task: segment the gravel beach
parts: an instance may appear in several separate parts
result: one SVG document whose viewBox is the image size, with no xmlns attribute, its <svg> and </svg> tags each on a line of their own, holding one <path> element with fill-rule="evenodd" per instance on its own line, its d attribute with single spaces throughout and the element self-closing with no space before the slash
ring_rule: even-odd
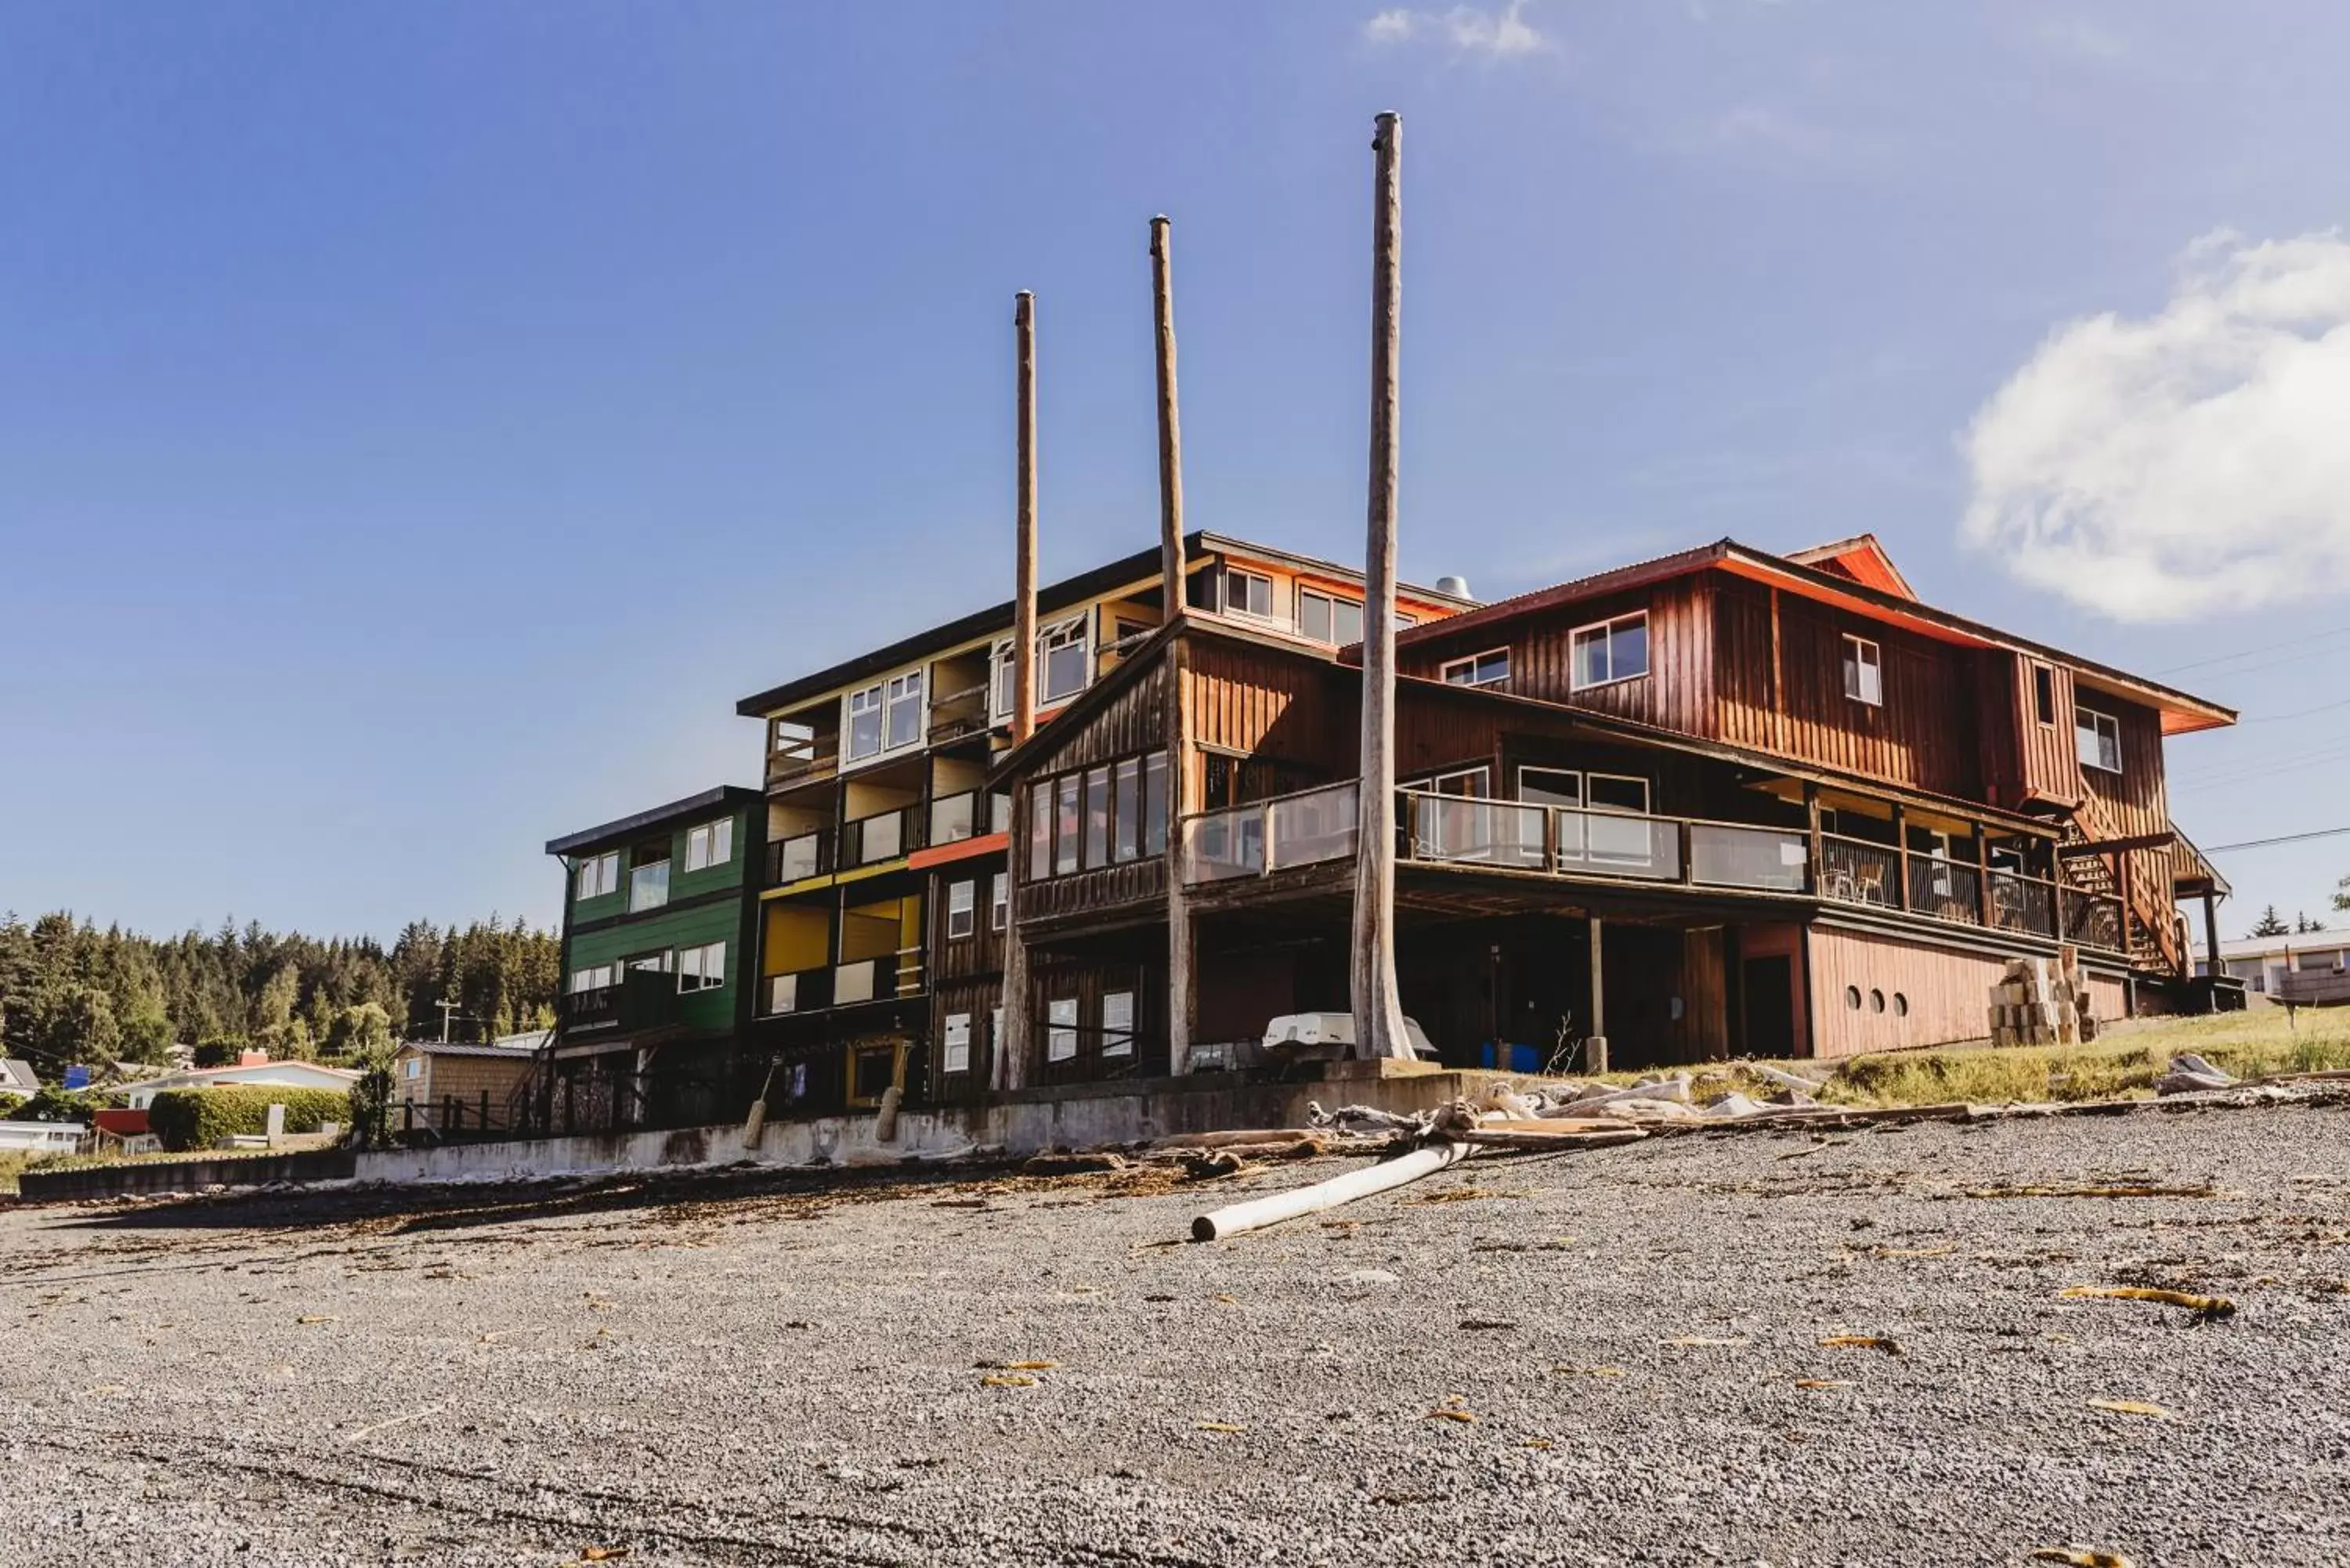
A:
<svg viewBox="0 0 2350 1568">
<path fill-rule="evenodd" d="M 556 1189 L 470 1189 L 0 1210 L 0 1563 L 2025 1563 L 2039 1548 L 2099 1549 L 2147 1564 L 2350 1563 L 2350 1108 L 2289 1108 L 1687 1137 L 1567 1156 L 1480 1158 L 1397 1193 L 1219 1245 L 1181 1241 L 1202 1208 L 1335 1173 L 1331 1160 L 1195 1186 L 1160 1176 L 861 1182 L 750 1173 Z M 2233 1314 L 2060 1293 L 2078 1286 L 2161 1286 L 2231 1300 Z"/>
</svg>

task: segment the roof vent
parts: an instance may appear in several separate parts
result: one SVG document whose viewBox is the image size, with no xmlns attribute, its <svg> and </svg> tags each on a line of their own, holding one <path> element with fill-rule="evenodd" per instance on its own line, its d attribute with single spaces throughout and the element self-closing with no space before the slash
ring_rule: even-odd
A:
<svg viewBox="0 0 2350 1568">
<path fill-rule="evenodd" d="M 1438 591 L 1460 598 L 1468 598 L 1471 597 L 1469 584 L 1466 578 L 1459 576 L 1449 575 L 1439 577 L 1435 586 Z"/>
</svg>

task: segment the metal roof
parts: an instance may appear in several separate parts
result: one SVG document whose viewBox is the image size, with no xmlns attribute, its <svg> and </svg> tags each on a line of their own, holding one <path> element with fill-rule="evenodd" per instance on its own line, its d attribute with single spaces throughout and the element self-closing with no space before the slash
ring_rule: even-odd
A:
<svg viewBox="0 0 2350 1568">
<path fill-rule="evenodd" d="M 757 804 L 765 798 L 758 790 L 723 784 L 691 796 L 548 841 L 545 852 L 556 856 L 594 846 L 607 839 L 619 839 L 669 821 L 702 815 L 721 806 L 742 807 Z"/>
</svg>

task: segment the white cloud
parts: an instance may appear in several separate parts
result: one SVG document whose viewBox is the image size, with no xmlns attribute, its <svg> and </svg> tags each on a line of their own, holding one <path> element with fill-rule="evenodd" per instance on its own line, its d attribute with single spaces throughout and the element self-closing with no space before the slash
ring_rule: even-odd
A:
<svg viewBox="0 0 2350 1568">
<path fill-rule="evenodd" d="M 1419 11 L 1400 7 L 1380 11 L 1365 24 L 1362 34 L 1368 43 L 1386 46 L 1424 39 L 1448 41 L 1458 55 L 1480 55 L 1493 58 L 1526 56 L 1545 51 L 1553 46 L 1523 16 L 1531 0 L 1508 0 L 1507 4 L 1492 11 L 1464 4 L 1441 11 Z"/>
<path fill-rule="evenodd" d="M 2255 244 L 2226 232 L 2198 240 L 2184 255 L 2178 288 L 2161 312 L 2141 320 L 2105 314 L 2062 326 L 1977 413 L 1962 441 L 1974 483 L 1960 536 L 1999 558 L 2016 577 L 2124 620 L 2150 621 L 2256 607 L 2350 590 L 2350 245 L 2336 232 Z"/>
</svg>

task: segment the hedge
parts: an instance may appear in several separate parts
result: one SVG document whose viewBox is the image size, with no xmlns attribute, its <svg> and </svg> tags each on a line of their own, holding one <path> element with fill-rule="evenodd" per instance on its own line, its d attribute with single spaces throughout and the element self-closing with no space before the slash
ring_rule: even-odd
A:
<svg viewBox="0 0 2350 1568">
<path fill-rule="evenodd" d="M 222 1086 L 213 1088 L 167 1090 L 156 1093 L 149 1107 L 150 1127 L 167 1149 L 181 1151 L 211 1148 L 230 1135 L 259 1135 L 267 1132 L 268 1108 L 273 1103 L 286 1106 L 285 1132 L 317 1132 L 324 1122 L 333 1121 L 348 1128 L 351 1118 L 348 1094 L 344 1091 L 255 1086 Z"/>
</svg>

